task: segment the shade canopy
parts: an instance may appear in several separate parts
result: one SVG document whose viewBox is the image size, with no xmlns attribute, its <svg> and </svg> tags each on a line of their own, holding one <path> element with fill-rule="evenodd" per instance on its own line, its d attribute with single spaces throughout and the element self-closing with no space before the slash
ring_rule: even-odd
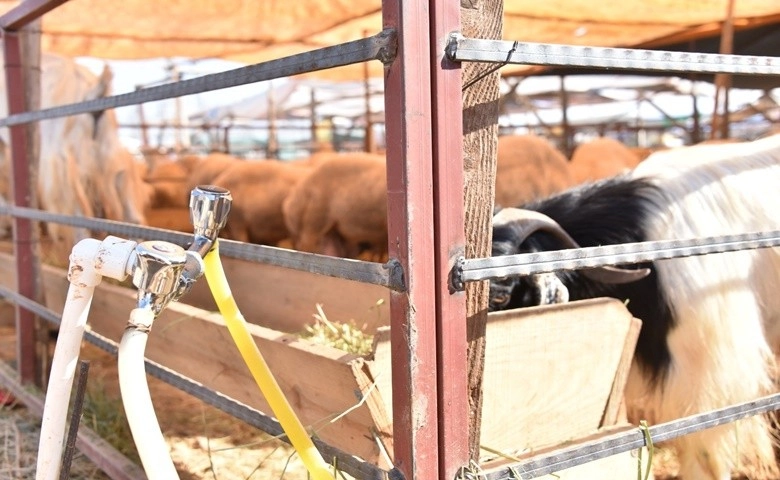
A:
<svg viewBox="0 0 780 480">
<path fill-rule="evenodd" d="M 106 59 L 141 59 L 161 57 L 219 58 L 255 63 L 377 34 L 382 28 L 381 0 L 262 0 L 169 0 L 165 1 L 129 0 L 110 2 L 99 0 L 71 0 L 44 16 L 42 43 L 44 50 L 70 56 L 89 56 Z M 728 0 L 608 0 L 597 2 L 590 0 L 505 0 L 503 39 L 519 41 L 626 47 L 670 45 L 717 33 L 727 13 Z M 736 0 L 734 14 L 736 30 L 780 23 L 780 3 L 776 0 Z M 322 78 L 342 80 L 363 78 L 363 67 L 358 66 L 327 70 L 316 75 Z M 0 0 L 0 11 L 6 11 L 20 2 Z M 381 76 L 381 64 L 372 61 L 371 75 Z M 525 66 L 506 68 L 505 73 L 523 73 Z"/>
</svg>

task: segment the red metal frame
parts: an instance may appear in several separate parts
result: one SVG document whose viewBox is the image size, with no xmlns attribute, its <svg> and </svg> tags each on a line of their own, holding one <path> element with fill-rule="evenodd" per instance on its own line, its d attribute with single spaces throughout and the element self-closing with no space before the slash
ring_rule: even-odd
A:
<svg viewBox="0 0 780 480">
<path fill-rule="evenodd" d="M 34 20 L 39 18 L 46 13 L 67 2 L 69 0 L 25 0 L 18 5 L 1 16 L 0 17 L 0 27 L 4 30 L 17 30 L 25 26 Z"/>
<path fill-rule="evenodd" d="M 383 24 L 398 31 L 398 56 L 385 72 L 387 148 L 389 253 L 402 263 L 407 291 L 391 293 L 391 337 L 393 388 L 394 457 L 397 468 L 408 479 L 454 478 L 460 467 L 468 463 L 468 405 L 466 379 L 466 317 L 465 294 L 448 291 L 448 276 L 454 260 L 464 252 L 461 77 L 459 65 L 449 62 L 443 54 L 448 33 L 459 29 L 460 5 L 453 0 L 384 0 L 383 5 Z M 4 43 L 10 114 L 24 112 L 24 88 L 17 35 L 6 31 Z M 26 150 L 26 126 L 11 127 L 15 205 L 26 206 L 31 195 Z M 35 284 L 31 272 L 31 221 L 16 218 L 15 241 L 20 294 L 31 297 Z M 0 27 L 10 30 L 18 29 L 68 0 L 26 0 L 0 18 Z M 35 351 L 32 313 L 19 309 L 19 355 L 22 378 L 31 379 L 26 355 Z"/>
<path fill-rule="evenodd" d="M 434 176 L 434 209 L 437 317 L 439 450 L 440 460 L 439 478 L 449 480 L 455 478 L 460 468 L 469 463 L 469 425 L 467 335 L 466 292 L 449 292 L 449 274 L 457 258 L 465 254 L 465 236 L 463 156 L 462 85 L 460 64 L 447 59 L 444 53 L 446 42 L 449 34 L 460 30 L 460 3 L 450 0 L 435 0 L 431 5 L 431 49 L 430 54 L 433 116 L 432 120 Z"/>
<path fill-rule="evenodd" d="M 38 280 L 34 267 L 34 257 L 33 245 L 34 235 L 32 221 L 15 216 L 14 221 L 14 249 L 17 271 L 17 292 L 30 299 L 36 298 Z M 16 304 L 17 353 L 18 369 L 22 383 L 35 383 L 40 367 L 36 352 L 36 338 L 35 315 Z M 11 154 L 11 173 L 14 202 L 15 206 L 30 207 L 31 191 L 29 165 L 27 155 L 27 125 L 10 126 Z M 23 75 L 21 57 L 21 47 L 18 35 L 14 32 L 4 32 L 3 41 L 8 108 L 9 114 L 25 112 L 25 83 Z"/>
<path fill-rule="evenodd" d="M 430 50 L 428 3 L 421 0 L 388 0 L 383 3 L 383 27 L 397 30 L 398 55 L 385 71 L 386 136 L 390 139 L 387 143 L 388 229 L 389 255 L 402 263 L 406 292 L 391 292 L 391 349 L 392 359 L 394 454 L 395 465 L 407 479 L 437 478 L 439 469 L 437 401 L 436 280 L 434 236 L 432 150 L 432 122 L 429 54 Z"/>
</svg>

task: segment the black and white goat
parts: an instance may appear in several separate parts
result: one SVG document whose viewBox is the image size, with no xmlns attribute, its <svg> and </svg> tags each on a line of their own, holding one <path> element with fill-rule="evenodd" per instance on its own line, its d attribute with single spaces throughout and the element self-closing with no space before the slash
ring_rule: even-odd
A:
<svg viewBox="0 0 780 480">
<path fill-rule="evenodd" d="M 643 321 L 626 396 L 633 420 L 640 411 L 643 418 L 657 423 L 750 400 L 775 391 L 775 353 L 780 353 L 780 247 L 670 259 L 630 267 L 627 279 L 609 278 L 616 271 L 581 270 L 493 280 L 490 287 L 490 309 L 497 310 L 603 296 L 625 300 L 632 314 Z M 501 209 L 493 219 L 493 256 L 642 241 L 681 239 L 780 229 L 780 134 L 752 142 L 696 146 L 655 153 L 628 174 L 579 187 L 517 209 Z M 775 436 L 766 417 L 757 416 L 676 439 L 673 444 L 679 455 L 681 478 L 724 480 L 743 467 L 749 469 L 752 478 L 780 478 L 773 450 Z"/>
</svg>

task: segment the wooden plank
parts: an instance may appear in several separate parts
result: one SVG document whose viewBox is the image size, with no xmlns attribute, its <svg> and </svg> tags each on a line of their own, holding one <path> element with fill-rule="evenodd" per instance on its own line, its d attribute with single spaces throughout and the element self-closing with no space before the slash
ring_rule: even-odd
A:
<svg viewBox="0 0 780 480">
<path fill-rule="evenodd" d="M 223 255 L 221 259 L 229 282 L 237 303 L 249 322 L 284 332 L 302 332 L 307 324 L 312 324 L 317 304 L 322 304 L 324 311 L 330 321 L 347 322 L 353 319 L 359 327 L 365 326 L 365 331 L 372 333 L 380 326 L 389 324 L 389 291 L 385 287 L 318 275 L 275 266 L 265 265 L 227 257 Z M 191 292 L 180 301 L 208 311 L 217 311 L 216 306 L 205 281 L 198 281 Z"/>
<path fill-rule="evenodd" d="M 231 258 L 222 254 L 221 258 L 225 272 L 238 305 L 248 322 L 283 332 L 297 333 L 305 330 L 305 326 L 314 323 L 313 315 L 317 312 L 316 305 L 320 302 L 328 319 L 332 321 L 345 322 L 353 320 L 368 333 L 374 333 L 377 328 L 389 324 L 389 291 L 385 287 L 303 272 Z M 208 311 L 217 311 L 217 309 L 204 278 L 200 280 L 180 302 Z M 13 252 L 9 242 L 0 242 L 0 252 Z M 4 268 L 16 268 L 5 266 L 0 258 L 0 264 Z"/>
<path fill-rule="evenodd" d="M 623 419 L 625 414 L 624 407 L 624 392 L 633 361 L 635 349 L 642 323 L 639 319 L 633 318 L 631 322 L 617 370 L 610 395 L 601 424 L 601 427 L 615 425 Z"/>
<path fill-rule="evenodd" d="M 535 449 L 588 436 L 599 431 L 606 407 L 611 398 L 619 409 L 627 371 L 624 367 L 632 361 L 638 323 L 617 299 L 600 298 L 558 305 L 489 313 L 486 333 L 484 392 L 484 407 L 482 419 L 481 444 L 509 454 Z M 386 399 L 393 385 L 383 379 L 389 370 L 387 333 L 379 331 L 375 345 L 374 359 L 369 367 L 377 380 L 377 390 Z M 626 421 L 615 412 L 610 412 L 615 424 Z"/>
<path fill-rule="evenodd" d="M 632 317 L 620 301 L 610 299 L 595 299 L 558 305 L 491 313 L 487 329 L 487 346 L 485 362 L 482 443 L 502 451 L 516 451 L 528 448 L 536 448 L 586 436 L 598 430 L 622 354 Z"/>
<path fill-rule="evenodd" d="M 392 455 L 393 444 L 389 418 L 377 390 L 372 387 L 373 379 L 363 358 L 334 349 L 309 343 L 296 336 L 249 324 L 250 331 L 276 379 L 304 425 L 312 426 L 321 440 L 335 447 L 358 456 L 383 468 L 390 468 L 375 438 L 375 433 Z M 254 382 L 219 314 L 207 312 L 185 304 L 173 303 L 156 319 L 146 350 L 147 357 L 234 399 L 272 415 L 270 408 Z M 120 342 L 129 312 L 135 305 L 135 294 L 132 290 L 103 281 L 96 289 L 88 322 L 91 329 L 115 341 Z M 63 270 L 45 266 L 43 272 L 47 306 L 54 311 L 62 311 L 68 284 Z M 0 255 L 0 282 L 13 288 L 13 270 L 9 268 L 11 260 L 7 255 Z M 366 400 L 334 423 L 327 421 L 356 406 L 365 395 Z"/>
<path fill-rule="evenodd" d="M 463 115 L 463 156 L 465 253 L 466 258 L 482 258 L 491 256 L 492 236 L 492 221 L 495 193 L 500 85 L 500 72 L 496 69 L 492 70 L 479 62 L 465 62 L 462 69 L 463 85 L 462 101 Z M 485 409 L 483 405 L 482 379 L 485 366 L 484 362 L 489 288 L 489 281 L 466 283 L 468 343 L 467 362 L 469 413 L 469 458 L 476 461 L 479 454 L 481 416 Z M 478 1 L 460 1 L 462 32 L 466 38 L 502 39 L 504 0 L 482 0 Z"/>
</svg>

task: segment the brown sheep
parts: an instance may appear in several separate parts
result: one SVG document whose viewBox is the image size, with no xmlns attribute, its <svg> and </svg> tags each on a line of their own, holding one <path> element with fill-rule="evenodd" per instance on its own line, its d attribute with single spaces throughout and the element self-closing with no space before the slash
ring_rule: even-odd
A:
<svg viewBox="0 0 780 480">
<path fill-rule="evenodd" d="M 309 173 L 309 167 L 292 162 L 284 162 L 272 160 L 262 161 L 243 161 L 235 163 L 213 181 L 213 184 L 228 189 L 232 194 L 233 202 L 224 233 L 224 237 L 239 241 L 270 245 L 276 245 L 281 241 L 289 237 L 282 210 L 282 204 L 295 185 Z"/>
<path fill-rule="evenodd" d="M 205 157 L 194 155 L 189 155 L 183 156 L 178 160 L 188 169 L 189 173 L 186 183 L 187 194 L 198 185 L 206 185 L 214 183 L 216 178 L 225 172 L 236 163 L 243 162 L 243 160 L 227 154 L 217 152 L 209 154 Z"/>
<path fill-rule="evenodd" d="M 190 173 L 188 166 L 184 163 L 177 160 L 159 159 L 153 163 L 153 164 L 145 179 L 153 188 L 154 192 L 150 208 L 188 208 L 190 191 L 187 187 L 187 180 Z"/>
<path fill-rule="evenodd" d="M 634 168 L 641 162 L 640 156 L 619 141 L 606 137 L 601 137 L 580 145 L 573 152 L 570 165 L 572 174 L 576 183 L 583 183 L 613 176 Z"/>
<path fill-rule="evenodd" d="M 327 158 L 320 158 L 310 173 L 293 190 L 284 204 L 285 222 L 290 233 L 293 246 L 297 250 L 347 258 L 385 258 L 387 254 L 387 205 L 386 166 L 384 156 L 366 153 L 336 153 Z"/>
<path fill-rule="evenodd" d="M 545 197 L 564 190 L 574 184 L 569 168 L 567 159 L 550 141 L 538 136 L 529 134 L 502 136 L 498 138 L 495 195 L 496 206 L 518 206 L 532 200 Z"/>
</svg>

